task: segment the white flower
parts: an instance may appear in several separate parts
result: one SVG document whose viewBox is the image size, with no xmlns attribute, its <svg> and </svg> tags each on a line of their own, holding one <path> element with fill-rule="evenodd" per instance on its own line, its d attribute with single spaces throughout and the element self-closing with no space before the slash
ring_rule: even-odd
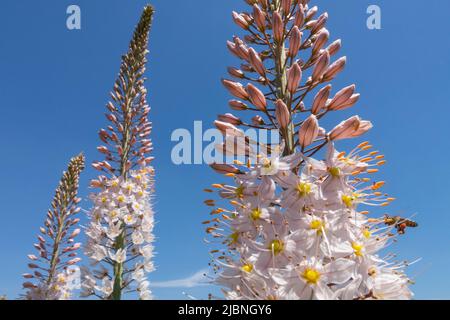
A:
<svg viewBox="0 0 450 320">
<path fill-rule="evenodd" d="M 122 263 L 126 261 L 127 256 L 126 255 L 126 249 L 119 249 L 115 252 L 114 252 L 110 250 L 109 253 L 110 258 L 114 261 L 118 263 Z"/>
</svg>

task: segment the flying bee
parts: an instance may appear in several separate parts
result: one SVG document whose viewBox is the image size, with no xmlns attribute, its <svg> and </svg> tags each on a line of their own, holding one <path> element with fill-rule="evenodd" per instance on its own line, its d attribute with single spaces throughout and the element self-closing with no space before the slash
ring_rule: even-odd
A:
<svg viewBox="0 0 450 320">
<path fill-rule="evenodd" d="M 388 226 L 394 226 L 399 234 L 405 234 L 407 228 L 414 228 L 418 227 L 418 223 L 412 220 L 400 217 L 401 216 L 393 216 L 385 215 L 384 218 L 384 223 Z"/>
</svg>

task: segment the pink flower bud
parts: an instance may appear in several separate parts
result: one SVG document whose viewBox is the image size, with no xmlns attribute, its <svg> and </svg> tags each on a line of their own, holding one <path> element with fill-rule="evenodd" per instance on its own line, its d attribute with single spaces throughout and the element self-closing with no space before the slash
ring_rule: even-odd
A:
<svg viewBox="0 0 450 320">
<path fill-rule="evenodd" d="M 81 258 L 75 258 L 70 260 L 66 263 L 69 265 L 73 265 L 81 261 Z"/>
<path fill-rule="evenodd" d="M 314 99 L 312 108 L 311 112 L 315 115 L 317 115 L 321 110 L 325 108 L 327 100 L 328 100 L 330 92 L 332 87 L 331 85 L 327 85 L 327 86 L 321 89 L 316 95 Z"/>
<path fill-rule="evenodd" d="M 281 5 L 284 15 L 287 16 L 290 12 L 291 10 L 292 0 L 283 0 L 281 1 Z"/>
<path fill-rule="evenodd" d="M 319 52 L 329 39 L 329 31 L 326 29 L 322 29 L 322 30 L 318 35 L 314 43 L 312 51 L 313 53 L 314 54 L 318 52 Z"/>
<path fill-rule="evenodd" d="M 240 55 L 239 51 L 236 49 L 236 45 L 232 42 L 231 41 L 227 41 L 227 47 L 232 54 L 239 58 L 243 58 Z"/>
<path fill-rule="evenodd" d="M 334 55 L 340 50 L 341 46 L 341 41 L 340 39 L 335 41 L 331 44 L 330 44 L 326 50 L 329 52 L 330 56 L 332 56 Z"/>
<path fill-rule="evenodd" d="M 360 94 L 353 94 L 347 101 L 338 108 L 338 110 L 343 110 L 347 108 L 351 107 L 356 104 L 359 100 L 360 96 Z"/>
<path fill-rule="evenodd" d="M 287 88 L 290 93 L 293 94 L 296 92 L 300 84 L 302 76 L 302 71 L 298 63 L 294 63 L 288 71 L 287 74 Z"/>
<path fill-rule="evenodd" d="M 299 9 L 296 14 L 294 24 L 299 28 L 301 28 L 302 27 L 305 20 L 305 14 L 304 10 L 303 5 L 299 5 Z"/>
<path fill-rule="evenodd" d="M 261 76 L 265 76 L 266 72 L 265 68 L 261 59 L 259 55 L 253 48 L 249 48 L 249 56 L 250 62 L 252 66 Z"/>
<path fill-rule="evenodd" d="M 244 103 L 240 101 L 236 100 L 230 100 L 229 102 L 229 106 L 234 110 L 240 111 L 248 109 L 248 106 Z"/>
<path fill-rule="evenodd" d="M 113 169 L 111 165 L 110 166 L 109 162 L 105 161 L 102 162 L 103 167 L 109 170 L 112 170 Z"/>
<path fill-rule="evenodd" d="M 313 81 L 318 81 L 320 80 L 327 69 L 329 65 L 330 60 L 330 56 L 328 52 L 324 51 L 319 58 L 315 66 L 312 77 Z"/>
<path fill-rule="evenodd" d="M 284 25 L 283 20 L 279 12 L 277 12 L 277 11 L 273 13 L 273 19 L 272 23 L 273 33 L 274 40 L 279 43 L 282 42 L 284 34 Z"/>
<path fill-rule="evenodd" d="M 218 120 L 235 125 L 239 125 L 242 124 L 242 121 L 237 117 L 229 113 L 226 113 L 226 114 L 218 116 Z"/>
<path fill-rule="evenodd" d="M 239 26 L 244 29 L 248 29 L 249 27 L 249 25 L 245 18 L 240 14 L 234 11 L 233 10 L 232 15 L 233 19 L 235 23 Z"/>
<path fill-rule="evenodd" d="M 288 55 L 291 57 L 295 57 L 298 53 L 301 46 L 302 36 L 302 34 L 297 26 L 293 26 L 290 36 L 289 48 Z"/>
<path fill-rule="evenodd" d="M 103 183 L 98 180 L 93 180 L 90 182 L 90 186 L 94 188 L 101 188 L 103 187 Z"/>
<path fill-rule="evenodd" d="M 352 138 L 357 137 L 365 133 L 372 128 L 371 122 L 367 121 L 362 121 L 358 116 L 354 116 L 337 125 L 329 134 L 329 139 L 333 141 L 338 140 Z"/>
<path fill-rule="evenodd" d="M 36 284 L 35 286 L 34 284 L 30 282 L 27 282 L 23 283 L 23 288 L 27 289 L 31 289 L 36 288 Z"/>
<path fill-rule="evenodd" d="M 327 108 L 332 111 L 339 110 L 343 104 L 344 105 L 351 98 L 354 93 L 355 89 L 355 85 L 351 85 L 351 86 L 346 87 L 338 92 L 331 101 L 328 105 Z"/>
<path fill-rule="evenodd" d="M 257 116 L 252 117 L 252 124 L 256 126 L 260 125 L 264 125 L 265 124 L 264 119 L 259 115 L 255 115 Z"/>
<path fill-rule="evenodd" d="M 80 231 L 80 229 L 75 229 L 69 237 L 69 238 L 73 238 L 80 234 L 81 229 Z"/>
<path fill-rule="evenodd" d="M 242 131 L 233 125 L 229 123 L 216 120 L 214 123 L 214 124 L 219 131 L 224 135 L 226 135 L 240 137 L 244 136 L 244 135 L 243 131 Z"/>
<path fill-rule="evenodd" d="M 241 72 L 243 71 L 236 68 L 230 67 L 227 69 L 229 74 L 234 77 L 243 79 L 245 75 L 243 74 L 245 73 Z"/>
<path fill-rule="evenodd" d="M 311 19 L 315 16 L 318 11 L 318 7 L 317 6 L 313 6 L 315 7 L 310 8 L 306 14 L 306 20 L 310 20 Z"/>
<path fill-rule="evenodd" d="M 287 128 L 287 127 L 291 121 L 291 116 L 287 106 L 286 105 L 282 100 L 278 99 L 275 104 L 276 108 L 275 112 L 276 118 L 281 128 L 283 129 Z"/>
<path fill-rule="evenodd" d="M 259 7 L 259 6 L 255 4 L 253 7 L 253 15 L 257 26 L 260 31 L 264 31 L 265 29 L 266 20 L 265 19 L 265 14 Z"/>
<path fill-rule="evenodd" d="M 299 131 L 299 144 L 303 147 L 305 147 L 313 143 L 314 141 L 317 137 L 319 133 L 319 126 L 318 121 L 315 115 L 310 115 L 305 121 L 302 125 Z"/>
<path fill-rule="evenodd" d="M 248 94 L 242 85 L 242 84 L 232 81 L 224 79 L 223 78 L 222 82 L 224 86 L 228 89 L 230 93 L 238 98 L 246 100 L 249 98 Z"/>
<path fill-rule="evenodd" d="M 33 261 L 39 260 L 37 259 L 39 258 L 34 255 L 30 254 L 29 256 L 28 254 L 28 258 Z"/>
<path fill-rule="evenodd" d="M 263 111 L 267 110 L 266 109 L 267 104 L 266 99 L 263 93 L 257 88 L 252 84 L 248 84 L 247 87 L 247 91 L 251 102 L 258 108 Z"/>
<path fill-rule="evenodd" d="M 99 171 L 102 171 L 103 167 L 100 162 L 94 162 L 93 164 L 92 162 L 92 167 L 95 169 Z"/>
<path fill-rule="evenodd" d="M 100 146 L 96 148 L 98 149 L 97 150 L 101 153 L 105 154 L 109 154 L 110 153 L 107 147 L 105 146 Z"/>
<path fill-rule="evenodd" d="M 32 274 L 26 273 L 22 275 L 25 279 L 29 279 L 34 277 Z"/>
<path fill-rule="evenodd" d="M 221 164 L 214 163 L 210 165 L 213 170 L 220 174 L 226 174 L 231 173 L 236 174 L 240 172 L 239 169 L 231 165 Z"/>
<path fill-rule="evenodd" d="M 333 79 L 344 69 L 346 62 L 346 57 L 342 57 L 336 61 L 332 64 L 331 64 L 325 73 L 323 79 L 323 81 L 329 81 Z"/>
<path fill-rule="evenodd" d="M 316 33 L 324 27 L 328 19 L 328 13 L 325 12 L 318 18 L 316 23 L 312 29 L 311 30 L 311 34 L 315 34 Z"/>
</svg>

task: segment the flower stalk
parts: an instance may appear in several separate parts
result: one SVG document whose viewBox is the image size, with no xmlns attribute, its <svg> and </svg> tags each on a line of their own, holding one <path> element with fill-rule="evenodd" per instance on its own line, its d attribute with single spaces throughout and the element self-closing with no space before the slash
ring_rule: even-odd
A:
<svg viewBox="0 0 450 320">
<path fill-rule="evenodd" d="M 144 85 L 148 50 L 149 33 L 154 12 L 152 6 L 146 6 L 131 40 L 128 53 L 123 56 L 119 74 L 111 94 L 111 100 L 107 105 L 108 112 L 106 116 L 110 123 L 107 130 L 101 129 L 98 135 L 104 144 L 98 147 L 98 151 L 105 156 L 105 160 L 94 162 L 93 167 L 103 173 L 98 179 L 92 181 L 91 186 L 101 190 L 91 195 L 94 205 L 91 215 L 91 223 L 87 231 L 89 240 L 86 251 L 94 266 L 101 265 L 101 270 L 93 273 L 86 269 L 83 296 L 95 295 L 103 299 L 121 300 L 125 290 L 138 292 L 141 299 L 150 299 L 151 295 L 144 272 L 153 271 L 152 257 L 153 227 L 153 211 L 149 203 L 153 186 L 153 170 L 149 163 L 154 159 L 148 155 L 152 150 L 152 143 L 149 137 L 151 130 L 151 124 L 148 119 L 150 108 L 146 101 L 147 91 Z M 138 258 L 143 258 L 144 262 L 137 262 Z M 96 281 L 101 281 L 102 285 L 98 286 Z M 132 288 L 133 283 L 138 284 Z"/>
<path fill-rule="evenodd" d="M 40 228 L 41 233 L 38 237 L 38 243 L 34 245 L 38 252 L 38 256 L 30 254 L 28 257 L 32 261 L 28 266 L 33 272 L 22 275 L 29 280 L 23 284 L 27 291 L 25 298 L 31 300 L 66 300 L 71 297 L 70 276 L 75 270 L 73 267 L 81 260 L 77 256 L 76 250 L 80 247 L 80 243 L 74 243 L 76 236 L 80 233 L 80 229 L 74 229 L 80 219 L 75 217 L 80 210 L 78 206 L 81 199 L 77 197 L 79 185 L 79 177 L 85 165 L 85 157 L 81 154 L 70 160 L 67 171 L 65 171 L 57 188 L 49 211 L 44 226 Z M 35 279 L 34 284 L 29 279 Z"/>
<path fill-rule="evenodd" d="M 223 84 L 234 98 L 229 104 L 233 110 L 252 114 L 250 122 L 231 113 L 220 115 L 215 125 L 223 134 L 226 142 L 217 149 L 229 156 L 247 157 L 245 162 L 235 160 L 233 164 L 211 164 L 214 170 L 233 180 L 233 184 L 218 183 L 205 191 L 212 193 L 216 188 L 221 200 L 207 199 L 204 204 L 213 208 L 210 220 L 205 221 L 210 242 L 218 245 L 211 250 L 213 258 L 212 267 L 227 299 L 408 299 L 413 296 L 409 288 L 410 281 L 402 271 L 408 264 L 381 258 L 378 253 L 395 239 L 394 229 L 401 235 L 407 226 L 416 226 L 414 222 L 398 217 L 368 218 L 369 211 L 359 207 L 385 207 L 395 199 L 379 191 L 385 182 L 371 180 L 371 175 L 379 171 L 377 167 L 385 164 L 384 157 L 367 142 L 362 143 L 349 153 L 336 151 L 335 143 L 340 140 L 360 137 L 372 128 L 372 123 L 355 116 L 343 121 L 330 130 L 320 127 L 323 118 L 337 111 L 352 107 L 359 99 L 355 85 L 350 85 L 332 94 L 331 82 L 345 68 L 346 58 L 342 57 L 332 61 L 342 45 L 340 39 L 326 46 L 331 35 L 325 26 L 328 19 L 327 12 L 318 16 L 318 8 L 309 6 L 309 0 L 246 0 L 250 10 L 242 13 L 233 12 L 232 16 L 236 24 L 247 33 L 243 39 L 236 37 L 226 44 L 231 53 L 242 61 L 240 68 L 229 67 L 228 72 L 233 79 L 223 79 Z M 265 145 L 246 136 L 246 128 L 279 130 L 282 141 L 281 145 Z M 313 157 L 323 153 L 322 161 Z"/>
</svg>

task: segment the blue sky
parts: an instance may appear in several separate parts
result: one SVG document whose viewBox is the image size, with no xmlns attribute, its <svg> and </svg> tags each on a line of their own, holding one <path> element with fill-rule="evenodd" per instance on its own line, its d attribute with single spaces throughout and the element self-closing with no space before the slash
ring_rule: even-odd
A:
<svg viewBox="0 0 450 320">
<path fill-rule="evenodd" d="M 98 144 L 97 132 L 104 124 L 104 107 L 134 26 L 146 1 L 89 0 L 3 0 L 0 4 L 0 120 L 0 182 L 0 292 L 14 298 L 21 292 L 21 273 L 26 271 L 26 255 L 30 252 L 39 226 L 42 222 L 60 175 L 70 157 L 83 150 L 90 162 L 100 158 L 95 149 Z M 418 299 L 450 299 L 450 211 L 448 182 L 450 178 L 448 129 L 450 76 L 449 1 L 431 0 L 421 7 L 404 0 L 356 0 L 334 1 L 312 0 L 330 14 L 329 28 L 333 39 L 344 39 L 342 53 L 348 56 L 348 66 L 335 83 L 335 87 L 356 83 L 362 97 L 356 108 L 334 115 L 333 124 L 354 113 L 373 121 L 376 128 L 366 137 L 387 156 L 388 163 L 379 178 L 388 181 L 387 191 L 398 199 L 390 208 L 390 212 L 408 215 L 416 213 L 421 228 L 409 232 L 392 249 L 403 258 L 413 260 L 421 256 L 421 261 L 409 270 L 418 282 L 413 288 Z M 203 241 L 204 234 L 201 222 L 208 218 L 208 210 L 203 204 L 203 188 L 221 179 L 204 165 L 174 166 L 170 160 L 172 130 L 179 128 L 192 129 L 194 120 L 203 120 L 206 128 L 218 114 L 227 112 L 228 95 L 220 83 L 227 66 L 238 63 L 226 50 L 225 41 L 241 31 L 230 20 L 231 11 L 243 8 L 243 1 L 209 0 L 181 1 L 153 0 L 157 11 L 151 36 L 148 89 L 154 132 L 156 178 L 157 244 L 156 271 L 150 277 L 160 285 L 153 290 L 158 298 L 183 298 L 184 291 L 201 299 L 218 289 L 209 287 L 181 288 L 171 280 L 187 278 L 206 268 L 209 261 L 208 248 Z M 82 31 L 66 30 L 66 8 L 71 4 L 80 5 L 82 12 Z M 366 9 L 371 4 L 380 5 L 382 12 L 382 30 L 371 31 L 366 28 Z M 87 196 L 87 183 L 96 173 L 89 167 L 82 176 L 82 195 Z M 89 209 L 89 201 L 83 201 L 83 208 Z"/>
</svg>

